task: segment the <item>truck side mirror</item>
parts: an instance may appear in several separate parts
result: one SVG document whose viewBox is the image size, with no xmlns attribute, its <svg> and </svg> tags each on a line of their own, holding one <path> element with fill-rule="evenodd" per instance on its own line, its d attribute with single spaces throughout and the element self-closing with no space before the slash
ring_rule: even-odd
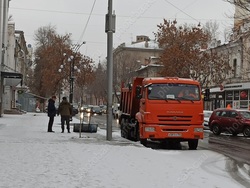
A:
<svg viewBox="0 0 250 188">
<path fill-rule="evenodd" d="M 141 90 L 141 86 L 136 86 L 136 98 L 141 99 L 142 97 Z"/>
</svg>

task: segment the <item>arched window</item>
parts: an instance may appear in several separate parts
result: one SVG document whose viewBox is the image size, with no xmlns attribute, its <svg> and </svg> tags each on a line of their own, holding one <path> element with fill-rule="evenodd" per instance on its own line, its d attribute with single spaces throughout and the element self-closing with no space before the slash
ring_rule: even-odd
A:
<svg viewBox="0 0 250 188">
<path fill-rule="evenodd" d="M 233 77 L 236 77 L 237 73 L 237 59 L 234 59 L 233 62 Z"/>
</svg>

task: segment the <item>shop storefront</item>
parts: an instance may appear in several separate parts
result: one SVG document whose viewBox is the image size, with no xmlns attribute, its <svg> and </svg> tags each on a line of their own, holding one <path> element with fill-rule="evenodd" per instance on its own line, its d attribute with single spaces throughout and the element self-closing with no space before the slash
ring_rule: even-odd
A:
<svg viewBox="0 0 250 188">
<path fill-rule="evenodd" d="M 223 89 L 222 91 L 221 88 L 212 88 L 210 91 L 210 102 L 212 110 L 216 109 L 217 108 L 223 108 L 227 106 L 229 104 L 233 107 L 231 108 L 240 109 L 248 109 L 250 105 L 250 83 L 237 83 L 233 84 L 226 84 Z"/>
<path fill-rule="evenodd" d="M 210 91 L 210 96 L 209 94 L 210 101 L 207 101 L 204 106 L 206 110 L 214 110 L 218 108 L 224 108 L 225 104 L 225 91 L 220 89 L 221 88 L 211 88 Z"/>
<path fill-rule="evenodd" d="M 216 91 L 218 92 L 214 92 L 210 94 L 210 105 L 209 109 L 212 110 L 219 108 L 224 108 L 225 106 L 225 92 L 223 91 Z"/>
<path fill-rule="evenodd" d="M 225 94 L 226 97 L 224 98 L 226 99 L 225 101 L 226 105 L 229 104 L 231 104 L 232 107 L 236 109 L 247 109 L 249 105 L 249 99 L 248 92 L 249 94 L 249 89 L 245 89 L 243 90 L 226 91 Z"/>
</svg>

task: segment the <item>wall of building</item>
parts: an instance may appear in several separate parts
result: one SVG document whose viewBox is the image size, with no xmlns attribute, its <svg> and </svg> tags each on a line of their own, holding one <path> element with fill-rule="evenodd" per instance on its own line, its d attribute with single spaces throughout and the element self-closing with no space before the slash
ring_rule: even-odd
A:
<svg viewBox="0 0 250 188">
<path fill-rule="evenodd" d="M 16 100 L 18 100 L 17 95 L 18 87 L 21 88 L 25 85 L 26 82 L 25 83 L 27 72 L 28 62 L 31 60 L 27 58 L 28 56 L 28 52 L 24 35 L 23 31 L 16 31 L 15 28 L 15 23 L 11 22 L 8 25 L 8 31 L 6 48 L 4 58 L 4 62 L 2 67 L 2 71 L 7 72 L 8 76 L 4 78 L 3 79 L 2 85 L 3 89 L 2 96 L 2 100 L 3 102 L 1 106 L 2 108 L 2 112 L 6 111 L 15 110 L 16 106 Z M 21 80 L 20 75 L 22 75 L 23 80 Z M 21 83 L 24 84 L 24 85 L 21 85 Z"/>
<path fill-rule="evenodd" d="M 149 37 L 143 35 L 141 36 L 137 36 L 137 37 L 136 41 L 131 43 L 132 44 L 126 44 L 124 43 L 119 46 L 115 49 L 113 53 L 114 59 L 114 83 L 118 84 L 116 85 L 117 88 L 121 86 L 121 83 L 128 83 L 131 79 L 131 77 L 134 77 L 137 73 L 134 72 L 139 69 L 140 69 L 142 65 L 148 65 L 150 57 L 155 57 L 155 59 L 159 59 L 160 54 L 162 53 L 162 49 L 159 48 L 157 43 L 154 41 L 149 41 Z"/>
<path fill-rule="evenodd" d="M 245 20 L 250 18 L 250 14 L 248 10 L 242 9 L 241 7 L 237 6 L 235 6 L 234 21 L 234 27 L 235 29 L 240 28 L 240 25 L 241 27 L 244 23 L 244 19 Z M 240 0 L 243 2 L 245 1 L 246 3 L 246 5 L 250 3 L 245 0 Z"/>
</svg>

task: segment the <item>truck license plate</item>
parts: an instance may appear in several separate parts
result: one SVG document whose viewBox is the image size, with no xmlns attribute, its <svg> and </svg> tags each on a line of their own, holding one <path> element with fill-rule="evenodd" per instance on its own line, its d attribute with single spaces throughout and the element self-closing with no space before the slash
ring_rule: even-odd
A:
<svg viewBox="0 0 250 188">
<path fill-rule="evenodd" d="M 180 133 L 168 133 L 168 136 L 171 137 L 181 137 L 183 135 Z"/>
</svg>

